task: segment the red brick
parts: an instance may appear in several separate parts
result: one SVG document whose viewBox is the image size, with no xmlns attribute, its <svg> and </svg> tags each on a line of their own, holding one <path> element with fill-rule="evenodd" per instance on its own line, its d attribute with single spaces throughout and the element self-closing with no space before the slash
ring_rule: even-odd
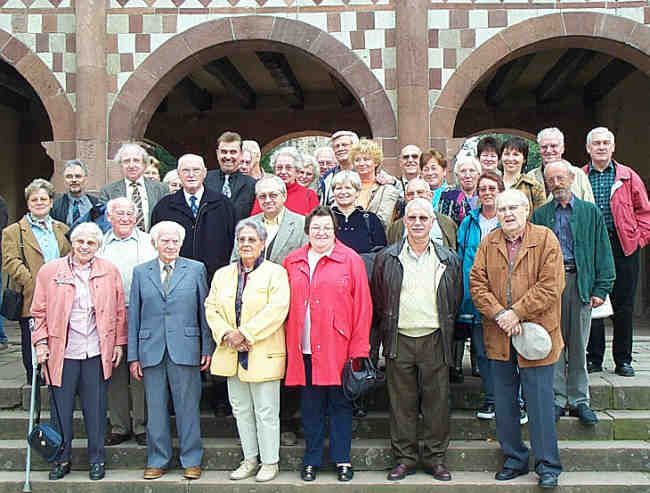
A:
<svg viewBox="0 0 650 493">
<path fill-rule="evenodd" d="M 370 68 L 373 69 L 378 69 L 382 68 L 382 56 L 381 49 L 370 49 Z"/>
<path fill-rule="evenodd" d="M 133 54 L 129 53 L 120 54 L 120 72 L 132 72 L 134 69 L 134 65 Z"/>
<path fill-rule="evenodd" d="M 390 69 L 385 69 L 385 89 L 388 90 L 396 89 L 397 84 L 397 80 L 396 69 L 394 68 L 388 68 Z"/>
<path fill-rule="evenodd" d="M 469 27 L 469 14 L 467 10 L 455 9 L 450 11 L 450 28 L 455 29 L 465 28 Z"/>
<path fill-rule="evenodd" d="M 69 93 L 75 93 L 76 91 L 76 74 L 72 73 L 67 73 L 66 76 L 66 92 Z"/>
<path fill-rule="evenodd" d="M 55 14 L 44 14 L 42 17 L 42 32 L 57 32 L 57 18 Z"/>
<path fill-rule="evenodd" d="M 430 68 L 429 71 L 429 89 L 441 89 L 441 85 L 442 75 L 440 68 Z"/>
<path fill-rule="evenodd" d="M 135 39 L 135 49 L 136 53 L 150 53 L 150 34 L 136 34 Z"/>
<path fill-rule="evenodd" d="M 365 42 L 364 33 L 361 31 L 354 31 L 350 33 L 351 43 L 351 47 L 353 50 L 360 49 L 365 49 Z"/>
<path fill-rule="evenodd" d="M 456 68 L 456 49 L 451 49 L 447 48 L 443 50 L 443 68 Z"/>
<path fill-rule="evenodd" d="M 507 12 L 504 10 L 488 10 L 488 27 L 492 28 L 497 27 L 503 27 L 507 26 Z"/>
<path fill-rule="evenodd" d="M 460 31 L 460 42 L 462 48 L 474 48 L 476 43 L 476 34 L 474 29 L 464 29 Z"/>
<path fill-rule="evenodd" d="M 53 53 L 53 63 L 52 68 L 53 72 L 63 72 L 63 54 L 61 53 Z"/>
<path fill-rule="evenodd" d="M 76 35 L 73 33 L 68 33 L 65 35 L 66 41 L 66 52 L 71 53 L 75 53 L 76 51 Z"/>
<path fill-rule="evenodd" d="M 431 48 L 438 48 L 439 46 L 439 33 L 438 29 L 430 29 L 428 32 L 428 47 Z"/>
<path fill-rule="evenodd" d="M 163 15 L 163 33 L 175 33 L 177 30 L 177 15 Z"/>
<path fill-rule="evenodd" d="M 39 53 L 49 52 L 49 34 L 45 33 L 36 33 L 36 52 Z"/>
<path fill-rule="evenodd" d="M 118 53 L 118 41 L 117 34 L 106 34 L 105 41 L 105 48 L 107 53 Z"/>
<path fill-rule="evenodd" d="M 388 48 L 396 47 L 396 34 L 395 29 L 386 29 L 384 33 L 385 35 L 385 47 Z"/>
<path fill-rule="evenodd" d="M 644 23 L 646 24 L 650 24 L 650 7 L 646 7 L 645 9 L 644 7 Z"/>
<path fill-rule="evenodd" d="M 341 32 L 340 14 L 338 13 L 327 13 L 327 28 L 328 32 Z"/>
<path fill-rule="evenodd" d="M 370 30 L 375 29 L 375 25 L 374 12 L 357 12 L 357 30 Z"/>
<path fill-rule="evenodd" d="M 143 16 L 141 15 L 134 14 L 129 16 L 129 33 L 143 33 Z"/>
</svg>

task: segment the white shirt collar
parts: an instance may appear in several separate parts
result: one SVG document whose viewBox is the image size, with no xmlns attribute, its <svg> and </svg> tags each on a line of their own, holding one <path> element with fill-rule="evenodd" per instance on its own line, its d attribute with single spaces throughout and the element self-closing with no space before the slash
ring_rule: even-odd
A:
<svg viewBox="0 0 650 493">
<path fill-rule="evenodd" d="M 190 207 L 191 205 L 190 198 L 191 196 L 195 196 L 197 200 L 197 208 L 199 204 L 200 204 L 202 196 L 204 192 L 204 186 L 201 186 L 201 187 L 196 193 L 192 194 L 186 192 L 184 188 L 183 191 L 185 198 L 186 202 Z"/>
<path fill-rule="evenodd" d="M 135 181 L 139 186 L 144 187 L 145 185 L 144 176 L 142 176 Z M 130 187 L 132 182 L 125 177 L 124 180 L 127 189 L 128 191 Z"/>
<path fill-rule="evenodd" d="M 164 266 L 167 265 L 158 258 L 160 271 L 162 274 L 164 271 Z M 172 272 L 174 270 L 176 262 L 176 260 L 175 260 L 169 264 L 172 268 Z"/>
</svg>

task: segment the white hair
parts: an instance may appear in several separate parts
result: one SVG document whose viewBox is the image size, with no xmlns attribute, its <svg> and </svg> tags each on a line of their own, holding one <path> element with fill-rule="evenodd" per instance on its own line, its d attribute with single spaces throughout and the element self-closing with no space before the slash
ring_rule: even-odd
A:
<svg viewBox="0 0 650 493">
<path fill-rule="evenodd" d="M 106 205 L 107 214 L 112 215 L 114 208 L 120 205 L 126 205 L 132 209 L 135 213 L 135 205 L 132 200 L 127 197 L 118 197 L 108 201 Z"/>
<path fill-rule="evenodd" d="M 477 158 L 471 155 L 467 154 L 468 155 L 462 155 L 458 157 L 454 166 L 454 174 L 457 175 L 461 166 L 468 163 L 473 165 L 479 175 L 481 174 L 482 168 L 480 163 Z"/>
<path fill-rule="evenodd" d="M 244 140 L 242 143 L 242 151 L 247 151 L 252 154 L 253 161 L 259 160 L 261 156 L 261 152 L 259 144 L 253 140 Z"/>
<path fill-rule="evenodd" d="M 434 217 L 435 214 L 433 206 L 430 200 L 425 199 L 421 197 L 417 197 L 412 200 L 406 204 L 405 211 L 405 217 L 410 210 L 416 207 L 424 209 L 429 217 Z"/>
<path fill-rule="evenodd" d="M 500 193 L 496 196 L 496 205 L 497 209 L 504 201 L 514 201 L 520 205 L 525 206 L 529 211 L 530 207 L 530 203 L 526 195 L 520 190 L 511 188 L 504 191 Z"/>
<path fill-rule="evenodd" d="M 352 146 L 358 143 L 359 139 L 358 135 L 354 132 L 349 130 L 339 130 L 334 133 L 330 138 L 328 142 L 331 147 L 334 141 L 341 137 L 345 136 L 350 137 Z"/>
<path fill-rule="evenodd" d="M 586 145 L 590 145 L 593 138 L 593 135 L 597 133 L 605 133 L 609 139 L 610 139 L 613 144 L 615 143 L 615 139 L 614 135 L 608 128 L 604 127 L 597 127 L 588 132 L 588 133 L 586 137 Z"/>
<path fill-rule="evenodd" d="M 539 144 L 543 138 L 555 138 L 559 139 L 563 146 L 564 144 L 564 135 L 558 128 L 554 127 L 549 127 L 541 130 L 537 135 L 537 143 Z"/>
<path fill-rule="evenodd" d="M 269 182 L 273 183 L 276 187 L 280 189 L 280 192 L 286 196 L 287 192 L 285 183 L 282 179 L 275 175 L 271 175 L 265 174 L 262 178 L 257 181 L 255 185 L 255 194 L 257 195 L 259 192 L 260 185 L 264 183 Z"/>
<path fill-rule="evenodd" d="M 291 146 L 286 146 L 281 148 L 274 152 L 271 158 L 271 166 L 274 170 L 277 159 L 282 156 L 290 156 L 293 160 L 293 164 L 296 170 L 301 170 L 304 165 L 303 160 L 301 155 L 295 147 Z"/>
<path fill-rule="evenodd" d="M 200 161 L 201 166 L 205 169 L 206 168 L 204 160 L 201 156 L 194 154 L 183 154 L 178 160 L 177 165 L 177 169 L 178 171 L 181 167 L 183 163 L 189 159 L 194 159 Z"/>
<path fill-rule="evenodd" d="M 95 223 L 91 222 L 85 222 L 81 223 L 74 228 L 70 236 L 71 243 L 79 236 L 83 234 L 89 234 L 94 236 L 97 242 L 98 248 L 101 248 L 103 241 L 103 234 L 100 228 Z"/>
<path fill-rule="evenodd" d="M 185 238 L 185 229 L 181 225 L 176 222 L 172 221 L 161 221 L 152 227 L 150 231 L 150 235 L 152 239 L 154 246 L 157 247 L 157 243 L 159 238 L 162 234 L 171 232 L 177 234 L 179 238 L 181 245 Z"/>
<path fill-rule="evenodd" d="M 120 147 L 115 155 L 114 161 L 120 164 L 122 155 L 125 151 L 131 149 L 135 149 L 140 155 L 143 161 L 143 165 L 147 161 L 148 155 L 147 151 L 143 147 L 136 143 L 130 142 L 124 144 Z"/>
<path fill-rule="evenodd" d="M 361 180 L 359 175 L 356 171 L 348 170 L 341 170 L 333 176 L 330 185 L 331 190 L 335 190 L 336 186 L 343 185 L 346 183 L 350 183 L 356 191 L 360 191 L 362 187 Z"/>
<path fill-rule="evenodd" d="M 268 234 L 265 226 L 261 223 L 249 218 L 245 218 L 238 222 L 235 229 L 235 239 L 238 240 L 241 232 L 243 229 L 248 228 L 255 230 L 258 237 L 261 242 L 265 242 L 267 238 Z"/>
<path fill-rule="evenodd" d="M 335 155 L 333 150 L 331 147 L 327 146 L 321 146 L 316 149 L 314 153 L 314 155 L 318 160 L 319 155 L 323 153 L 327 153 L 332 159 L 334 161 L 336 161 Z"/>
<path fill-rule="evenodd" d="M 426 186 L 427 190 L 429 190 L 429 185 L 424 179 L 419 176 L 408 181 L 408 182 L 406 186 L 406 190 L 408 190 L 411 185 L 421 184 L 422 185 Z"/>
<path fill-rule="evenodd" d="M 549 166 L 554 165 L 556 165 L 562 167 L 566 172 L 572 176 L 575 176 L 575 172 L 572 165 L 566 160 L 562 159 L 559 160 L 547 163 L 545 167 L 543 172 L 544 176 L 546 176 L 548 171 Z"/>
<path fill-rule="evenodd" d="M 175 169 L 171 169 L 173 170 L 168 171 L 163 179 L 163 183 L 169 184 L 170 182 L 174 180 L 179 179 L 178 171 Z"/>
</svg>

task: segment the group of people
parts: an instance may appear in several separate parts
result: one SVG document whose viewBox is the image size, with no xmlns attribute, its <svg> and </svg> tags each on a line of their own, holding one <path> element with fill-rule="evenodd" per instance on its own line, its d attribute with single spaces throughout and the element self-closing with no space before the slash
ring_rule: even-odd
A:
<svg viewBox="0 0 650 493">
<path fill-rule="evenodd" d="M 554 423 L 567 411 L 589 427 L 599 420 L 589 406 L 588 372 L 603 370 L 604 334 L 602 320 L 591 320 L 591 310 L 612 297 L 616 374 L 634 376 L 631 364 L 633 298 L 639 271 L 639 251 L 650 239 L 650 204 L 641 178 L 630 168 L 613 160 L 614 134 L 601 126 L 588 133 L 585 147 L 591 159 L 581 170 L 562 159 L 564 140 L 560 130 L 548 127 L 537 134 L 543 166 L 524 175 L 528 143 L 517 136 L 500 143 L 490 136 L 480 140 L 475 155 L 458 156 L 454 165 L 455 187 L 447 183 L 448 163 L 440 152 L 407 144 L 400 152 L 400 177 L 384 171 L 381 144 L 341 130 L 310 157 L 289 146 L 278 149 L 271 158 L 272 175 L 260 169 L 260 146 L 230 131 L 220 135 L 215 149 L 219 167 L 209 172 L 201 155 L 183 154 L 171 178 L 143 174 L 152 165 L 145 150 L 134 142 L 123 145 L 115 156 L 124 178 L 103 187 L 98 198 L 85 192 L 88 171 L 80 160 L 69 161 L 62 170 L 67 191 L 54 201 L 54 186 L 39 178 L 25 188 L 28 214 L 2 232 L 3 269 L 23 291 L 25 302 L 21 322 L 24 366 L 30 380 L 32 343 L 40 364 L 47 361 L 66 448 L 48 476 L 59 480 L 70 471 L 73 408 L 76 394 L 80 396 L 87 432 L 91 480 L 105 477 L 105 448 L 132 438 L 148 448 L 144 479 L 157 479 L 167 472 L 172 460 L 170 413 L 174 409 L 184 478 L 200 478 L 203 451 L 200 432 L 201 371 L 215 376 L 215 406 L 231 407 L 241 442 L 244 460 L 229 478 L 269 481 L 277 477 L 283 418 L 300 408 L 305 442 L 301 479 L 314 481 L 323 462 L 323 448 L 329 422 L 329 455 L 341 482 L 354 476 L 350 453 L 353 416 L 365 416 L 364 404 L 349 402 L 342 391 L 342 370 L 348 360 L 384 358 L 390 404 L 390 436 L 394 465 L 387 478 L 396 482 L 415 472 L 418 463 L 438 481 L 452 480 L 444 459 L 449 443 L 449 383 L 461 380 L 464 342 L 469 336 L 484 396 L 477 418 L 494 419 L 506 462 L 495 478 L 504 481 L 528 473 L 529 451 L 521 438 L 520 423 L 529 419 L 530 439 L 540 486 L 555 488 L 561 469 Z M 533 356 L 512 341 L 536 330 L 549 341 L 547 351 Z M 106 231 L 94 209 L 105 207 Z M 421 457 L 416 424 L 423 417 Z"/>
</svg>

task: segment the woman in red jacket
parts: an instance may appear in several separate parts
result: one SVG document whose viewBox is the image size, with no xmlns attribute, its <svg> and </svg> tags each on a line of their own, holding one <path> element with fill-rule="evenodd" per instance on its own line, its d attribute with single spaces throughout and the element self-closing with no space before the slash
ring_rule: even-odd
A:
<svg viewBox="0 0 650 493">
<path fill-rule="evenodd" d="M 319 206 L 305 218 L 305 231 L 310 243 L 289 254 L 283 263 L 288 273 L 291 292 L 290 308 L 286 326 L 287 359 L 288 363 L 285 384 L 291 386 L 302 386 L 301 412 L 306 442 L 301 478 L 305 481 L 313 481 L 322 462 L 326 413 L 329 418 L 330 440 L 330 459 L 336 464 L 339 481 L 350 481 L 354 475 L 350 462 L 351 434 L 353 406 L 343 395 L 341 381 L 342 370 L 347 359 L 367 357 L 369 352 L 369 335 L 372 313 L 372 305 L 364 263 L 357 253 L 335 239 L 336 220 L 332 212 L 328 207 Z"/>
</svg>

